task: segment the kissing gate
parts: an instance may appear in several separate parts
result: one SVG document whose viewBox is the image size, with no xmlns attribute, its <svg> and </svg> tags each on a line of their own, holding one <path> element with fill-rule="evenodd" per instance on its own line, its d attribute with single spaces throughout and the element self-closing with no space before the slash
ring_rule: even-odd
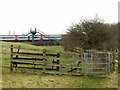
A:
<svg viewBox="0 0 120 90">
<path fill-rule="evenodd" d="M 84 76 L 91 75 L 108 75 L 110 72 L 110 65 L 111 53 L 109 52 L 100 52 L 92 51 L 88 50 L 83 52 L 74 52 L 76 51 L 68 52 L 54 53 L 44 49 L 45 50 L 40 51 L 40 50 L 35 49 L 35 51 L 26 52 L 26 48 L 22 48 L 11 45 L 11 54 L 10 69 L 11 71 L 20 69 L 21 70 L 32 70 L 41 72 L 45 73 L 56 74 L 60 74 L 77 75 L 86 75 Z"/>
</svg>

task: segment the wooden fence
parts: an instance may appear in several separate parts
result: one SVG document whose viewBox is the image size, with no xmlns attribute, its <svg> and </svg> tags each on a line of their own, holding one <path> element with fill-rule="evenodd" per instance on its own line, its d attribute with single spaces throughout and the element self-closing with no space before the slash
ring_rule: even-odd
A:
<svg viewBox="0 0 120 90">
<path fill-rule="evenodd" d="M 11 71 L 20 69 L 21 70 L 32 70 L 41 72 L 45 73 L 56 74 L 60 74 L 77 75 L 86 75 L 104 74 L 108 75 L 110 72 L 110 55 L 112 55 L 108 52 L 93 52 L 89 51 L 89 52 L 78 51 L 66 52 L 72 55 L 71 60 L 71 65 L 70 62 L 66 63 L 60 63 L 64 60 L 61 59 L 64 59 L 61 55 L 65 53 L 52 53 L 46 51 L 48 50 L 44 49 L 41 51 L 37 52 L 29 51 L 31 52 L 26 52 L 26 50 L 22 49 L 20 46 L 18 47 L 11 45 L 11 53 L 10 57 L 11 57 L 10 65 L 10 69 Z M 67 60 L 66 58 L 65 60 Z"/>
<path fill-rule="evenodd" d="M 20 46 L 17 48 L 12 45 L 11 46 L 11 54 L 10 69 L 11 71 L 20 69 L 23 70 L 21 69 L 26 70 L 32 70 L 39 71 L 45 73 L 60 74 L 64 74 L 77 75 L 81 75 L 81 73 L 80 73 L 73 72 L 77 70 L 77 69 L 81 69 L 81 67 L 79 65 L 81 61 L 80 60 L 76 66 L 61 64 L 60 63 L 60 53 L 51 53 L 46 51 L 48 50 L 44 49 L 43 48 L 42 52 L 27 52 L 23 50 L 25 49 L 20 48 Z M 68 70 L 67 71 L 67 72 L 63 70 L 64 69 Z"/>
</svg>

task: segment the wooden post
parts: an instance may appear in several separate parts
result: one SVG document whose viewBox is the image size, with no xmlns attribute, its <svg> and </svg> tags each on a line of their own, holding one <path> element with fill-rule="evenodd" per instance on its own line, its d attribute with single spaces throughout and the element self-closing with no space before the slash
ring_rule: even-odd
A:
<svg viewBox="0 0 120 90">
<path fill-rule="evenodd" d="M 19 53 L 20 47 L 19 45 L 17 52 L 18 53 Z M 18 58 L 18 55 L 16 55 L 16 58 Z"/>
<path fill-rule="evenodd" d="M 19 45 L 17 52 L 18 53 L 19 53 L 20 47 Z M 16 58 L 18 58 L 18 54 L 17 53 Z M 17 67 L 17 63 L 16 62 L 15 67 Z"/>
<path fill-rule="evenodd" d="M 108 51 L 106 54 L 106 73 L 109 74 L 110 72 L 110 53 Z"/>
<path fill-rule="evenodd" d="M 10 60 L 11 58 L 10 65 L 10 71 L 13 71 L 13 67 L 12 69 L 13 65 L 12 61 L 13 57 L 13 45 L 11 45 L 11 53 Z"/>
<path fill-rule="evenodd" d="M 60 55 L 61 54 L 57 53 L 57 64 L 60 64 Z M 59 71 L 59 66 L 58 67 L 57 65 L 56 70 Z"/>
<path fill-rule="evenodd" d="M 84 49 L 81 48 L 81 61 L 82 59 L 81 66 L 81 73 L 84 74 L 84 69 L 83 71 L 84 66 L 83 68 L 84 64 L 83 62 L 84 60 Z"/>
<path fill-rule="evenodd" d="M 52 63 L 53 65 L 55 61 L 53 60 L 55 59 L 53 55 L 53 59 Z M 52 66 L 52 69 L 54 69 L 54 66 Z"/>
<path fill-rule="evenodd" d="M 87 63 L 86 64 L 87 59 L 87 57 L 86 59 L 87 54 L 88 53 L 84 52 L 84 75 L 86 78 L 87 74 L 86 67 L 87 69 L 86 65 Z"/>
<path fill-rule="evenodd" d="M 111 62 L 111 68 L 112 66 L 111 70 L 112 68 L 111 72 L 115 71 L 115 50 L 113 48 L 113 58 Z"/>
<path fill-rule="evenodd" d="M 106 53 L 106 74 L 108 74 L 108 53 Z"/>
<path fill-rule="evenodd" d="M 90 57 L 91 55 L 91 59 L 90 64 L 91 62 L 90 66 L 91 70 L 90 68 L 90 73 L 93 72 L 94 67 L 93 60 L 93 52 L 92 51 Z"/>
<path fill-rule="evenodd" d="M 71 71 L 73 69 L 75 58 L 75 54 L 73 53 L 75 53 L 73 48 L 72 50 L 72 64 Z"/>
<path fill-rule="evenodd" d="M 110 74 L 110 52 L 108 52 L 108 74 Z"/>
<path fill-rule="evenodd" d="M 118 61 L 118 69 L 117 67 L 119 75 L 120 76 L 120 61 Z M 119 48 L 118 55 L 118 60 L 120 60 L 120 50 Z M 120 82 L 120 77 L 119 79 Z"/>
<path fill-rule="evenodd" d="M 46 49 L 43 49 L 43 62 L 44 64 L 43 69 L 43 73 L 47 72 L 46 71 Z"/>
</svg>

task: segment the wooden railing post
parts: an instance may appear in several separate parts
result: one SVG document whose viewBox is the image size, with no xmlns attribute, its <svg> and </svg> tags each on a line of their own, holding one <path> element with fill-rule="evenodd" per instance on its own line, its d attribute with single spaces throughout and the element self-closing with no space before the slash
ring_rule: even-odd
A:
<svg viewBox="0 0 120 90">
<path fill-rule="evenodd" d="M 17 52 L 18 53 L 19 53 L 20 47 L 19 45 Z M 18 58 L 18 54 L 17 53 L 16 58 Z M 17 67 L 17 63 L 16 62 L 15 67 Z"/>
<path fill-rule="evenodd" d="M 88 53 L 84 52 L 84 60 L 83 58 L 84 62 L 84 75 L 86 78 L 87 74 L 87 69 L 86 71 L 87 68 L 86 66 L 87 64 L 86 60 L 87 62 L 86 54 Z"/>
<path fill-rule="evenodd" d="M 46 69 L 46 49 L 43 49 L 43 62 L 44 64 L 43 69 L 43 73 L 45 73 Z"/>
<path fill-rule="evenodd" d="M 112 56 L 113 54 L 113 59 L 111 61 L 111 66 L 110 64 L 111 70 L 111 72 L 115 71 L 115 50 L 113 48 L 113 52 Z"/>
<path fill-rule="evenodd" d="M 56 63 L 55 62 L 55 57 L 53 56 L 52 64 Z M 52 66 L 52 69 L 54 69 L 54 66 Z"/>
<path fill-rule="evenodd" d="M 107 74 L 110 74 L 110 52 L 107 52 L 106 58 L 107 56 L 106 61 L 106 70 Z"/>
<path fill-rule="evenodd" d="M 60 55 L 61 54 L 57 53 L 57 64 L 60 64 Z M 59 66 L 57 66 L 56 69 L 56 71 L 59 71 Z"/>
<path fill-rule="evenodd" d="M 11 48 L 11 53 L 10 60 L 11 58 L 10 63 L 10 71 L 14 71 L 13 70 L 12 66 L 13 67 L 12 61 L 13 57 L 13 46 L 12 44 L 10 50 Z"/>
<path fill-rule="evenodd" d="M 17 52 L 18 53 L 19 53 L 20 47 L 19 45 Z M 16 55 L 16 58 L 18 58 L 18 55 Z"/>
<path fill-rule="evenodd" d="M 84 58 L 84 49 L 81 48 L 81 61 L 82 59 L 81 64 L 81 73 L 84 74 L 84 62 L 83 64 Z"/>
</svg>

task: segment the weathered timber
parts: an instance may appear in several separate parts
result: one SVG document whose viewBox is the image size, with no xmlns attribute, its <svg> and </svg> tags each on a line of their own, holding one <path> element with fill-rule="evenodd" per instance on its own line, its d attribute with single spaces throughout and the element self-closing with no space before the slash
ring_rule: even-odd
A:
<svg viewBox="0 0 120 90">
<path fill-rule="evenodd" d="M 57 64 L 59 65 L 60 63 L 60 55 L 61 54 L 57 53 Z M 58 65 L 56 68 L 57 71 L 59 71 L 59 67 Z"/>
<path fill-rule="evenodd" d="M 44 74 L 46 71 L 46 49 L 43 49 L 43 61 L 44 65 L 43 70 Z"/>
<path fill-rule="evenodd" d="M 46 63 L 47 66 L 53 66 L 58 67 L 56 66 L 63 68 L 72 68 L 70 67 L 80 69 L 82 68 L 78 66 L 65 65 L 61 64 L 52 64 Z M 44 63 L 32 62 L 28 62 L 21 60 L 23 61 L 13 60 L 12 59 L 12 63 L 23 64 L 38 65 L 44 65 Z"/>
<path fill-rule="evenodd" d="M 72 69 L 67 72 L 72 72 L 77 70 L 79 68 L 74 67 L 75 68 L 70 68 Z M 80 59 L 77 65 L 77 67 L 79 67 L 79 66 L 81 62 L 81 61 Z M 79 70 L 83 69 L 81 68 L 80 66 Z"/>
<path fill-rule="evenodd" d="M 12 51 L 13 53 L 13 45 L 12 44 L 10 50 L 11 52 L 10 59 L 11 57 L 10 65 L 10 71 L 14 70 L 13 69 L 12 66 L 13 68 L 12 64 L 13 66 L 12 62 L 13 56 Z"/>
<path fill-rule="evenodd" d="M 18 52 L 12 52 L 12 54 L 17 55 L 36 55 L 43 56 L 43 53 L 36 53 L 26 52 L 22 52 L 16 53 Z M 50 54 L 46 53 L 46 56 L 59 56 L 60 54 L 59 53 L 55 54 Z"/>
<path fill-rule="evenodd" d="M 22 52 L 16 53 L 18 52 L 12 52 L 12 54 L 17 55 L 15 54 L 22 55 L 36 55 L 43 56 L 43 53 L 36 53 L 26 52 Z"/>
<path fill-rule="evenodd" d="M 46 71 L 45 73 L 51 74 L 55 74 L 64 75 L 70 75 L 79 76 L 84 74 L 78 73 L 74 73 L 62 72 L 58 71 L 60 72 L 56 71 Z"/>
<path fill-rule="evenodd" d="M 43 58 L 24 58 L 18 57 L 20 58 L 13 57 L 13 61 L 14 59 L 17 60 L 41 60 L 42 62 Z"/>
<path fill-rule="evenodd" d="M 20 46 L 14 50 L 19 49 L 16 52 L 12 50 L 15 48 L 12 47 L 13 45 L 11 47 L 11 68 L 15 70 L 19 69 L 22 70 L 20 69 L 26 70 L 30 70 L 39 71 L 45 73 L 61 74 L 80 75 L 80 73 L 70 72 L 71 73 L 66 72 L 62 72 L 61 73 L 60 68 L 70 68 L 68 69 L 72 68 L 81 69 L 81 67 L 79 66 L 73 67 L 75 66 L 68 65 L 64 65 L 60 64 L 60 54 L 58 53 L 47 53 L 46 49 L 43 50 L 43 52 L 20 52 Z M 48 62 L 48 57 L 51 57 L 52 55 L 53 59 L 52 63 Z M 51 68 L 54 67 L 56 68 Z M 57 72 L 52 72 L 55 71 Z"/>
<path fill-rule="evenodd" d="M 35 72 L 42 72 L 42 73 L 46 73 L 46 74 L 72 75 L 72 76 L 80 76 L 83 75 L 83 74 L 80 73 L 68 73 L 68 72 L 61 72 L 60 71 L 58 72 L 58 71 L 49 71 L 50 69 L 49 68 L 46 68 L 47 71 L 46 72 L 43 72 L 42 68 L 37 68 L 36 70 L 35 68 L 27 68 L 27 67 L 16 67 L 15 69 L 17 69 L 17 70 L 34 70 Z M 54 70 L 56 70 L 55 68 Z M 52 70 L 52 69 L 51 69 Z"/>
<path fill-rule="evenodd" d="M 70 70 L 67 72 L 72 72 L 77 70 L 78 68 L 75 67 Z M 78 69 L 81 70 L 81 67 Z"/>
<path fill-rule="evenodd" d="M 17 52 L 18 53 L 19 53 L 20 47 L 19 45 Z M 18 54 L 17 53 L 16 58 L 18 58 Z"/>
<path fill-rule="evenodd" d="M 14 64 L 23 64 L 36 65 L 43 65 L 44 67 L 44 63 L 40 63 L 30 62 L 23 61 L 14 60 L 10 61 Z"/>
<path fill-rule="evenodd" d="M 25 69 L 32 70 L 36 70 L 43 71 L 43 68 L 39 68 L 29 67 L 17 67 L 14 69 Z M 57 69 L 46 68 L 46 70 L 55 70 Z"/>
</svg>

